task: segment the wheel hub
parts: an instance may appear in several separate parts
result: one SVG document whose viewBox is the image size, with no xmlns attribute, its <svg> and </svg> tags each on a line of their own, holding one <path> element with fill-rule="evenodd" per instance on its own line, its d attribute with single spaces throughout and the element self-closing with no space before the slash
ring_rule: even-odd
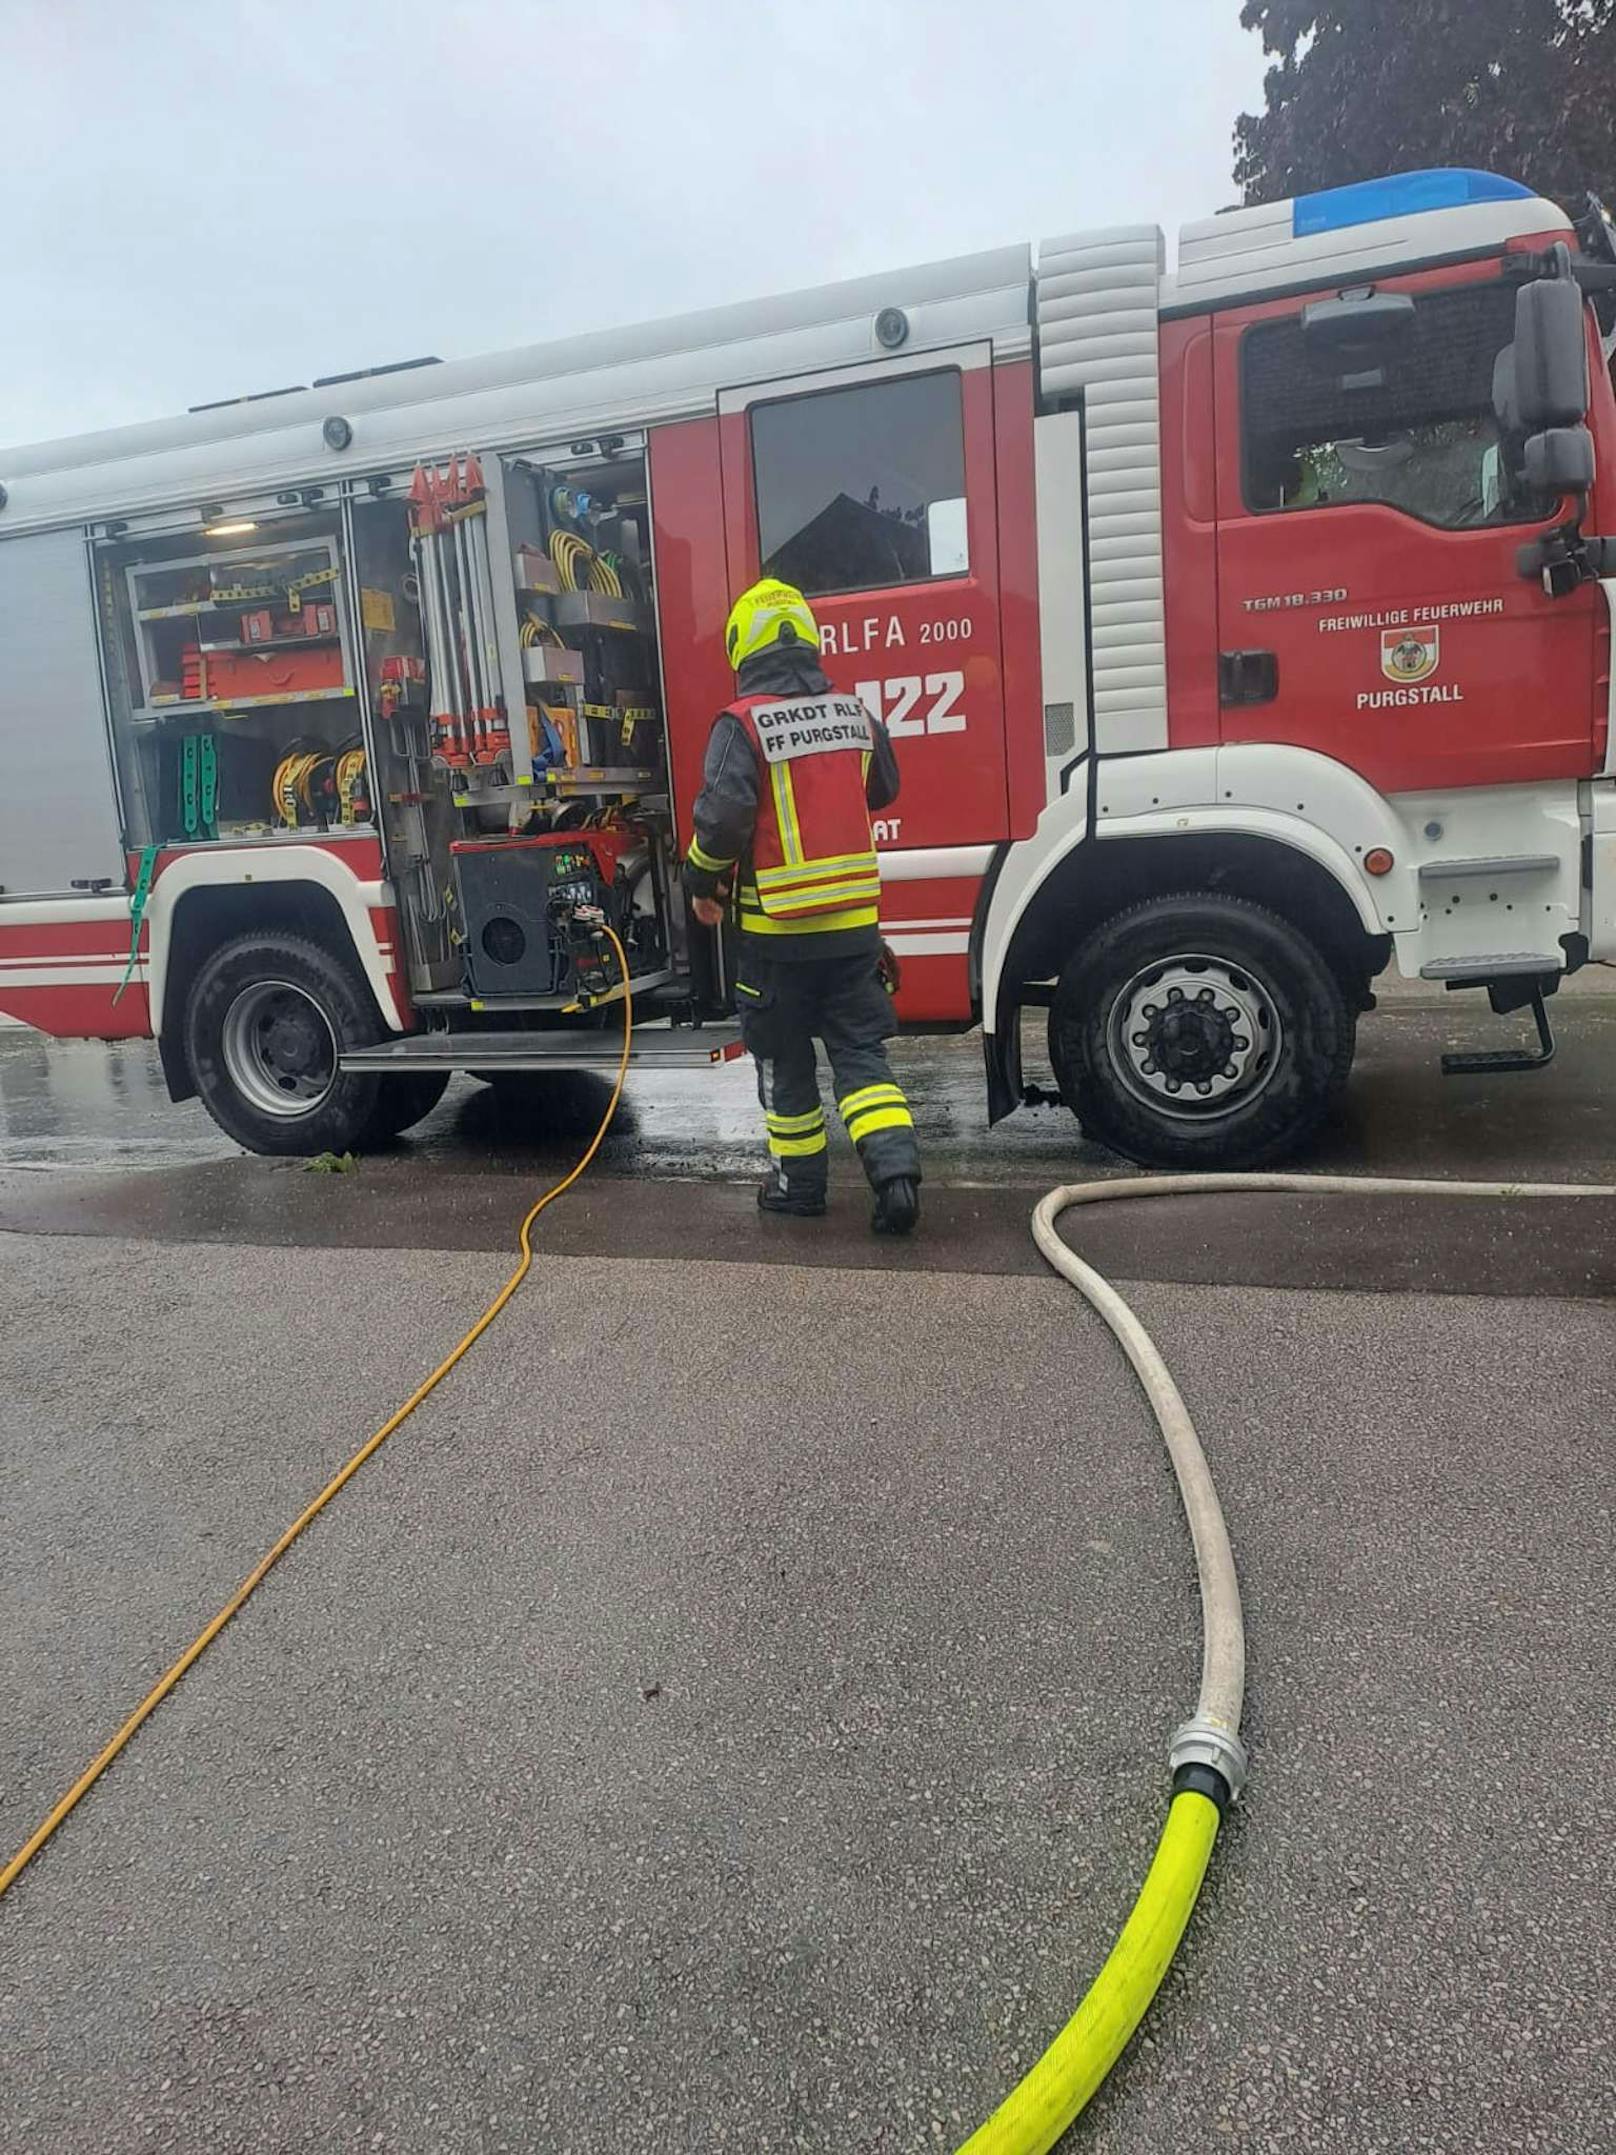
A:
<svg viewBox="0 0 1616 2155">
<path fill-rule="evenodd" d="M 1169 989 L 1165 1006 L 1147 1006 L 1146 1041 L 1147 1063 L 1153 1059 L 1167 1075 L 1190 1081 L 1212 1078 L 1223 1072 L 1230 1059 L 1234 1036 L 1233 1007 L 1218 1008 L 1214 991 L 1208 986 L 1196 991 L 1195 1000 L 1188 1000 L 1180 988 Z"/>
<path fill-rule="evenodd" d="M 1253 975 L 1215 956 L 1191 953 L 1160 961 L 1136 973 L 1115 999 L 1108 1034 L 1112 1065 L 1128 1088 L 1154 1108 L 1181 1118 L 1203 1118 L 1230 1111 L 1260 1091 L 1276 1068 L 1281 1037 L 1279 1020 L 1269 991 Z"/>
<path fill-rule="evenodd" d="M 332 1025 L 318 1002 L 304 989 L 287 981 L 256 981 L 240 991 L 225 1016 L 220 1043 L 229 1078 L 243 1097 L 260 1112 L 282 1118 L 306 1115 L 321 1104 L 337 1079 L 337 1047 Z"/>
<path fill-rule="evenodd" d="M 276 1016 L 266 1024 L 261 1037 L 263 1055 L 266 1063 L 292 1077 L 306 1076 L 315 1068 L 322 1053 L 323 1043 L 316 1025 L 310 1021 L 312 1013 L 296 1012 Z"/>
</svg>

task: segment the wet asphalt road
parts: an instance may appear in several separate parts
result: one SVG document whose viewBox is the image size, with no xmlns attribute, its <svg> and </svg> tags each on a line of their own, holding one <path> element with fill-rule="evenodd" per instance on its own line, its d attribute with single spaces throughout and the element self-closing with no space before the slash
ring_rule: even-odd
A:
<svg viewBox="0 0 1616 2155">
<path fill-rule="evenodd" d="M 243 1156 L 195 1103 L 169 1104 L 151 1047 L 58 1043 L 0 1030 L 0 1227 L 214 1243 L 504 1250 L 528 1197 L 567 1171 L 598 1122 L 610 1089 L 593 1074 L 545 1079 L 519 1110 L 469 1078 L 457 1079 L 432 1117 L 350 1177 L 308 1176 L 300 1165 Z M 751 1065 L 632 1079 L 591 1176 L 545 1219 L 545 1245 L 554 1252 L 998 1273 L 1040 1269 L 1025 1228 L 1031 1197 L 1056 1183 L 1133 1172 L 1084 1138 L 1064 1107 L 1025 1108 L 990 1131 L 985 1122 L 979 1037 L 899 1042 L 894 1062 L 914 1104 L 926 1159 L 928 1232 L 910 1247 L 872 1242 L 857 1164 L 836 1133 L 832 1218 L 806 1230 L 755 1217 L 751 1189 L 760 1164 Z M 1524 1021 L 1492 1019 L 1479 998 L 1396 994 L 1361 1023 L 1358 1060 L 1344 1110 L 1299 1169 L 1462 1179 L 1616 1183 L 1616 972 L 1591 972 L 1559 1000 L 1560 1052 L 1546 1071 L 1511 1077 L 1443 1077 L 1443 1049 L 1506 1044 Z M 1478 1212 L 1455 1202 L 1249 1198 L 1234 1223 L 1225 1199 L 1099 1210 L 1084 1219 L 1084 1248 L 1119 1277 L 1232 1284 L 1616 1295 L 1616 1252 L 1599 1216 L 1576 1202 Z M 1028 1026 L 1028 1077 L 1049 1082 Z M 620 1178 L 640 1191 L 624 1203 Z"/>
<path fill-rule="evenodd" d="M 1109 1338 L 1029 1252 L 1027 1204 L 1050 1181 L 1119 1172 L 1054 1112 L 980 1132 L 975 1042 L 902 1051 L 929 1145 L 928 1231 L 896 1249 L 870 1241 L 845 1160 L 834 1217 L 805 1231 L 755 1217 L 748 1079 L 639 1085 L 601 1172 L 545 1217 L 534 1275 L 497 1330 L 316 1525 L 0 1908 L 0 2149 L 20 2155 L 362 2150 L 428 2155 L 906 2151 L 955 2147 L 1061 2024 L 1106 1951 L 1160 1823 L 1167 1735 L 1194 1695 L 1194 1579 L 1160 1443 Z M 1147 2030 L 1071 2138 L 1073 2150 L 1598 2155 L 1610 2147 L 1608 1755 L 1615 1222 L 1609 1205 L 1250 1200 L 1104 1208 L 1082 1219 L 1082 1249 L 1125 1279 L 1183 1384 L 1219 1478 L 1247 1594 L 1253 1782 Z M 541 1137 L 501 1124 L 486 1090 L 459 1087 L 418 1139 L 340 1179 L 243 1157 L 153 1091 L 147 1056 L 0 1037 L 0 1850 L 10 1850 L 317 1484 L 448 1345 L 507 1270 L 510 1228 L 529 1189 L 570 1163 L 600 1095 L 577 1086 Z M 1369 1019 L 1348 1111 L 1311 1166 L 1616 1182 L 1609 1071 L 1616 1003 L 1566 999 L 1560 1059 L 1537 1078 L 1442 1081 L 1436 1047 L 1498 1034 L 1449 1004 Z"/>
</svg>

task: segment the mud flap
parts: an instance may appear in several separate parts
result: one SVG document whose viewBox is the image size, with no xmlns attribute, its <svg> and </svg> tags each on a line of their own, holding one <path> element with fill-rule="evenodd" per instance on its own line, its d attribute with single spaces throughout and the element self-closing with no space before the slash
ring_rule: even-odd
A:
<svg viewBox="0 0 1616 2155">
<path fill-rule="evenodd" d="M 1007 1009 L 1001 1006 L 999 1030 L 991 1032 L 984 1029 L 983 1042 L 989 1126 L 1004 1119 L 1022 1103 L 1022 1074 L 1019 1009 L 1013 1005 Z"/>
</svg>

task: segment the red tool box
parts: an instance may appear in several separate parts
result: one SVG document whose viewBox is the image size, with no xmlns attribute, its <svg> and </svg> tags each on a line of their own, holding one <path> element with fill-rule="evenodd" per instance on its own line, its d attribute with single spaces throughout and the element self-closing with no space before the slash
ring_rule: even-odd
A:
<svg viewBox="0 0 1616 2155">
<path fill-rule="evenodd" d="M 341 649 L 335 645 L 280 648 L 259 652 L 210 652 L 206 664 L 206 697 L 217 701 L 267 699 L 280 695 L 297 695 L 345 685 Z"/>
</svg>

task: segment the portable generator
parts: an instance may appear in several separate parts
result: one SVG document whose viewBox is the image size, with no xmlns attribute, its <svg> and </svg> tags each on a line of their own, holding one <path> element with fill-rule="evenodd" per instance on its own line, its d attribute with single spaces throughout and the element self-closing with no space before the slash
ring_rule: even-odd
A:
<svg viewBox="0 0 1616 2155">
<path fill-rule="evenodd" d="M 627 941 L 633 880 L 642 872 L 647 851 L 643 835 L 630 829 L 552 831 L 531 837 L 458 840 L 451 845 L 457 883 L 467 989 L 477 999 L 567 1000 L 599 994 L 612 984 L 601 972 L 597 945 L 580 927 L 580 916 L 596 912 Z"/>
</svg>

